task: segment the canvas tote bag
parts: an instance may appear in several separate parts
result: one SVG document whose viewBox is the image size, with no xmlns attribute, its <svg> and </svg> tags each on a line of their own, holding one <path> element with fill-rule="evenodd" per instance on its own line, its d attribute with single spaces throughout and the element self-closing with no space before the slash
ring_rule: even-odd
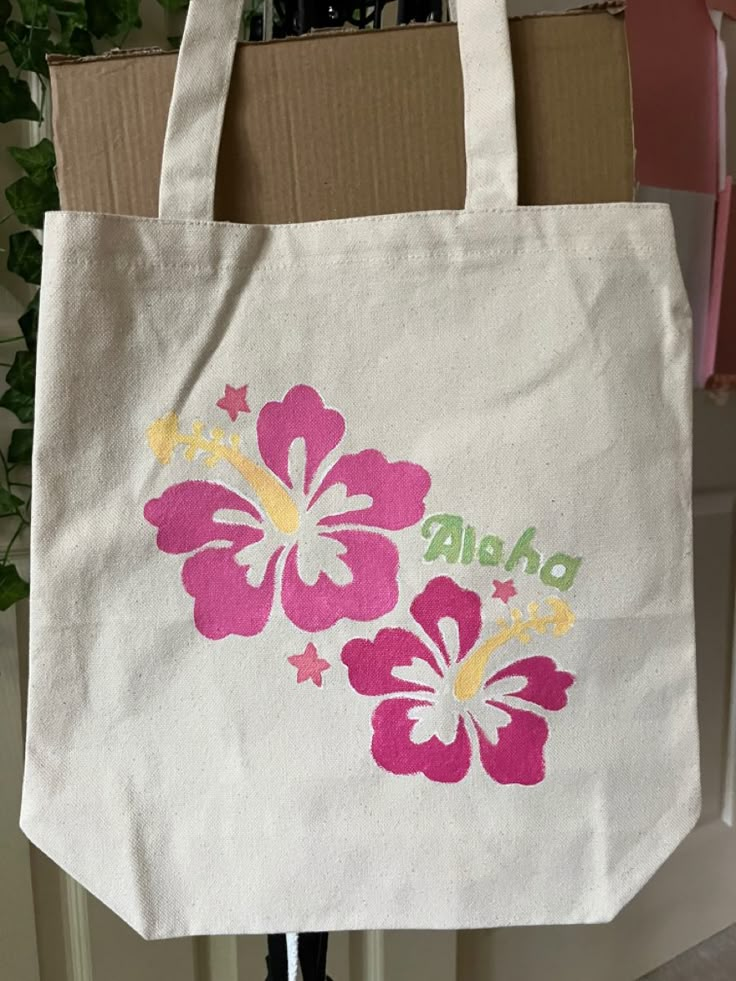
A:
<svg viewBox="0 0 736 981">
<path fill-rule="evenodd" d="M 501 0 L 459 0 L 458 14 L 465 97 L 467 192 L 466 209 L 272 226 L 212 222 L 219 137 L 240 16 L 240 0 L 192 0 L 165 139 L 159 219 L 61 212 L 47 216 L 38 368 L 32 563 L 30 699 L 22 826 L 33 842 L 147 938 L 191 934 L 396 928 L 452 928 L 608 920 L 641 887 L 694 824 L 699 807 L 691 572 L 690 321 L 666 206 L 633 204 L 517 208 L 513 86 L 505 5 Z"/>
</svg>

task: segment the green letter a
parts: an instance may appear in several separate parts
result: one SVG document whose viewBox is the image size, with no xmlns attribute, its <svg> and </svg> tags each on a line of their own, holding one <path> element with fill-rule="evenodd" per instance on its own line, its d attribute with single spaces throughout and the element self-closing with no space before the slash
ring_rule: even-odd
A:
<svg viewBox="0 0 736 981">
<path fill-rule="evenodd" d="M 444 514 L 428 517 L 422 527 L 421 533 L 423 537 L 432 539 L 424 556 L 425 561 L 432 561 L 442 556 L 450 563 L 456 563 L 460 556 L 463 533 L 463 522 L 462 517 Z M 435 525 L 439 526 L 436 531 L 432 531 Z"/>
<path fill-rule="evenodd" d="M 547 585 L 562 591 L 568 590 L 572 585 L 583 558 L 574 558 L 563 553 L 555 553 L 545 563 L 540 573 L 540 580 Z M 556 566 L 561 566 L 564 570 L 560 573 L 553 571 Z"/>
</svg>

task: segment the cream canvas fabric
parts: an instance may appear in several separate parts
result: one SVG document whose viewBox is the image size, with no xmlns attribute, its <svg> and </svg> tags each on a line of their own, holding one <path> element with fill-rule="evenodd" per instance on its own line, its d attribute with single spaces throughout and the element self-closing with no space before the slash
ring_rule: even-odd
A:
<svg viewBox="0 0 736 981">
<path fill-rule="evenodd" d="M 693 826 L 699 805 L 695 706 L 690 491 L 690 321 L 666 206 L 634 204 L 517 208 L 512 78 L 505 7 L 501 0 L 462 0 L 457 4 L 465 93 L 468 178 L 466 210 L 263 227 L 212 222 L 217 147 L 240 12 L 238 0 L 193 0 L 179 60 L 166 141 L 159 220 L 61 212 L 47 216 L 39 346 L 32 558 L 31 673 L 22 825 L 31 840 L 146 937 L 192 934 L 394 928 L 454 928 L 607 920 L 639 889 Z"/>
</svg>

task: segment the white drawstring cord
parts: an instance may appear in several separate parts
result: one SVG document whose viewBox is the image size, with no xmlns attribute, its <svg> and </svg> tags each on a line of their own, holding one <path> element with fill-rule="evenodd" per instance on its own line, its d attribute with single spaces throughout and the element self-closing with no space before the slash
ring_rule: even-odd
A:
<svg viewBox="0 0 736 981">
<path fill-rule="evenodd" d="M 298 963 L 298 933 L 286 933 L 286 940 L 288 981 L 297 981 Z"/>
</svg>

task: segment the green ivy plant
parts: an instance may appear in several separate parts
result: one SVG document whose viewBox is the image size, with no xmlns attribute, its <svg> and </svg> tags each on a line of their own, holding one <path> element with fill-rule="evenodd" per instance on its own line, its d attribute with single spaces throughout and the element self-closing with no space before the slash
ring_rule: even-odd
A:
<svg viewBox="0 0 736 981">
<path fill-rule="evenodd" d="M 31 147 L 10 147 L 8 151 L 24 174 L 4 190 L 9 212 L 2 221 L 14 216 L 24 228 L 9 236 L 6 268 L 27 283 L 30 299 L 19 321 L 19 336 L 1 340 L 0 344 L 23 343 L 24 347 L 16 352 L 11 362 L 0 360 L 6 370 L 7 389 L 0 399 L 0 406 L 14 413 L 20 425 L 12 432 L 9 445 L 0 452 L 0 517 L 9 520 L 13 529 L 7 546 L 0 558 L 0 610 L 5 610 L 28 595 L 29 585 L 9 559 L 13 545 L 29 524 L 31 486 L 28 478 L 33 436 L 35 360 L 41 274 L 42 244 L 37 233 L 43 227 L 45 212 L 59 208 L 59 197 L 55 177 L 55 154 L 51 141 L 45 138 Z M 130 32 L 141 27 L 139 0 L 0 0 L 0 124 L 20 120 L 42 123 L 47 106 L 49 74 L 46 58 L 48 54 L 90 55 L 110 47 L 123 46 Z M 184 10 L 189 0 L 157 0 L 169 12 Z M 35 100 L 29 81 L 38 79 L 32 90 L 40 94 Z"/>
</svg>

